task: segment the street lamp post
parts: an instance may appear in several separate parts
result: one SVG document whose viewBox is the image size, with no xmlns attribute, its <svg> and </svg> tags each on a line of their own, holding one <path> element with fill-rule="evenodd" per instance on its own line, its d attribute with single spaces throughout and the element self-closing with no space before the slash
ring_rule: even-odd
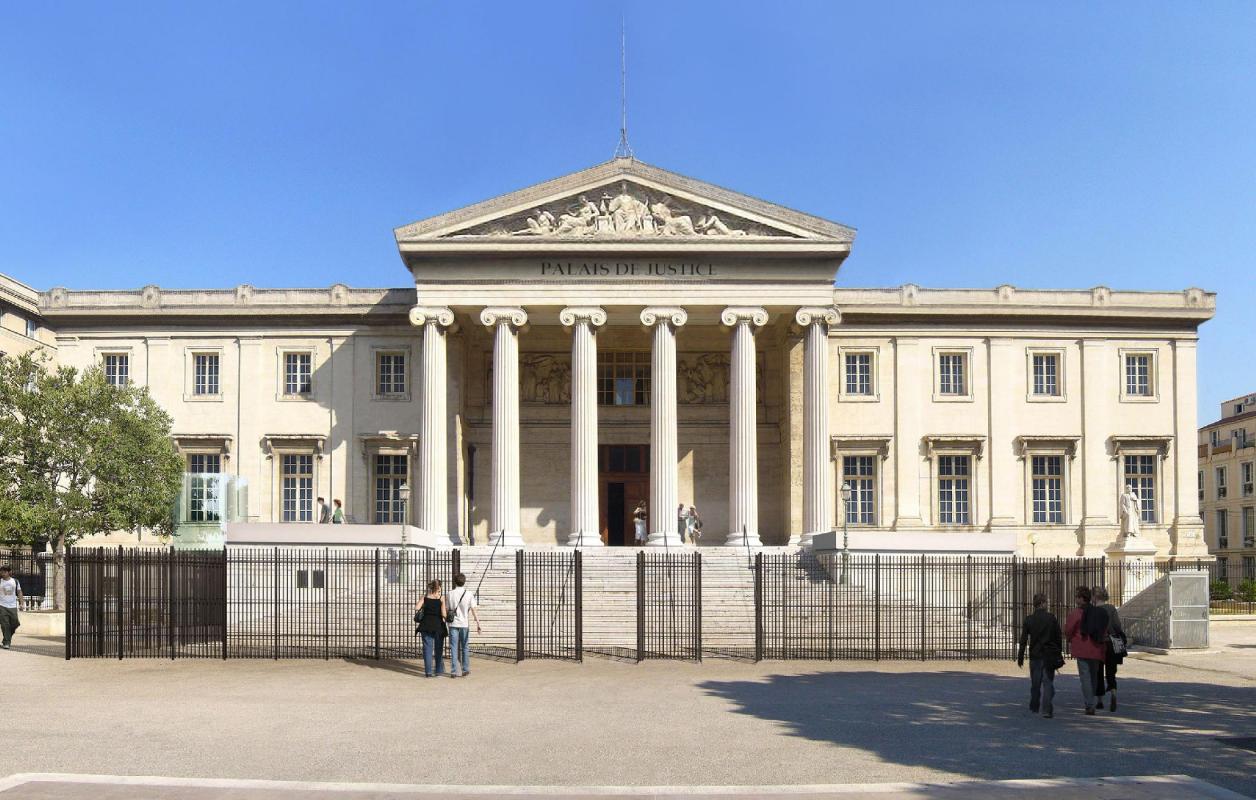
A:
<svg viewBox="0 0 1256 800">
<path fill-rule="evenodd" d="M 849 580 L 848 573 L 849 552 L 848 543 L 848 505 L 852 492 L 851 488 L 848 482 L 843 482 L 840 491 L 842 502 L 843 537 L 842 560 L 842 568 L 840 582 L 841 585 L 848 585 Z"/>
<path fill-rule="evenodd" d="M 1028 540 L 1031 546 L 1031 558 L 1036 559 L 1036 545 L 1037 537 L 1036 533 L 1031 532 L 1029 535 Z"/>
<path fill-rule="evenodd" d="M 401 530 L 401 543 L 404 550 L 408 543 L 407 538 L 408 516 L 408 504 L 411 493 L 411 489 L 407 483 L 403 481 L 398 489 L 398 495 L 401 502 L 402 510 L 401 521 L 402 525 Z"/>
</svg>

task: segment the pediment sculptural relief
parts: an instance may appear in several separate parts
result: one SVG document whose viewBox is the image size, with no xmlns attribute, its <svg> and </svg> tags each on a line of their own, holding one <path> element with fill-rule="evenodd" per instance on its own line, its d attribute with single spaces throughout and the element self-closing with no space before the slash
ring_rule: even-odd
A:
<svg viewBox="0 0 1256 800">
<path fill-rule="evenodd" d="M 761 237 L 786 235 L 779 231 L 726 213 L 720 214 L 709 207 L 676 199 L 670 195 L 621 181 L 617 186 L 613 184 L 557 202 L 535 207 L 530 211 L 482 224 L 451 235 L 455 237 L 509 236 L 576 238 L 585 237 L 608 238 L 690 237 Z"/>
<path fill-rule="evenodd" d="M 681 353 L 677 361 L 678 380 L 677 389 L 679 403 L 689 405 L 728 404 L 731 373 L 731 360 L 728 353 Z M 571 361 L 569 353 L 522 353 L 520 357 L 520 402 L 527 404 L 569 404 L 571 400 Z M 756 369 L 757 395 L 761 403 L 764 397 L 763 360 L 761 356 Z M 492 385 L 492 355 L 486 354 L 487 378 L 486 385 Z"/>
</svg>

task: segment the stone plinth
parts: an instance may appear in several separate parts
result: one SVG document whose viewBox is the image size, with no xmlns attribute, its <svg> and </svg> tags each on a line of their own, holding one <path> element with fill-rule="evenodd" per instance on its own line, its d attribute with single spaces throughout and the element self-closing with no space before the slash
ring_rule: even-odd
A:
<svg viewBox="0 0 1256 800">
<path fill-rule="evenodd" d="M 1107 549 L 1106 553 L 1109 560 L 1120 565 L 1123 575 L 1123 596 L 1127 600 L 1146 590 L 1156 579 L 1155 557 L 1157 550 L 1156 546 L 1145 538 L 1125 536 Z"/>
</svg>

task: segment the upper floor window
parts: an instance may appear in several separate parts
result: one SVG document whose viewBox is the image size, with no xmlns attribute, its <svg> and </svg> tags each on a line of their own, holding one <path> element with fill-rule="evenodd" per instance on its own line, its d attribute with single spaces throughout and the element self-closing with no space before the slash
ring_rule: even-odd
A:
<svg viewBox="0 0 1256 800">
<path fill-rule="evenodd" d="M 966 455 L 938 455 L 937 463 L 938 520 L 940 524 L 971 525 L 971 457 Z"/>
<path fill-rule="evenodd" d="M 1244 496 L 1251 496 L 1254 492 L 1254 483 L 1253 478 L 1254 466 L 1254 462 L 1243 462 L 1240 467 L 1241 471 L 1242 492 Z"/>
<path fill-rule="evenodd" d="M 1156 507 L 1156 455 L 1139 455 L 1125 455 L 1123 459 L 1123 485 L 1133 487 L 1140 501 L 1141 522 L 1154 524 L 1157 518 Z"/>
<path fill-rule="evenodd" d="M 1032 514 L 1034 523 L 1059 524 L 1064 523 L 1064 482 L 1063 455 L 1036 455 L 1031 457 Z"/>
<path fill-rule="evenodd" d="M 1052 397 L 1060 395 L 1059 372 L 1059 355 L 1054 353 L 1033 353 L 1032 358 L 1032 394 L 1036 396 L 1048 396 Z"/>
<path fill-rule="evenodd" d="M 107 353 L 102 356 L 104 376 L 107 383 L 114 386 L 123 386 L 129 383 L 129 355 L 124 353 Z"/>
<path fill-rule="evenodd" d="M 284 395 L 295 396 L 310 394 L 312 387 L 312 355 L 307 352 L 286 352 L 283 357 L 284 371 Z"/>
<path fill-rule="evenodd" d="M 1124 357 L 1124 381 L 1125 395 L 1131 397 L 1154 397 L 1153 353 L 1142 353 L 1126 353 Z"/>
<path fill-rule="evenodd" d="M 1248 506 L 1242 509 L 1242 533 L 1244 541 L 1244 547 L 1252 547 L 1256 546 L 1256 507 Z"/>
<path fill-rule="evenodd" d="M 188 454 L 189 487 L 188 520 L 194 522 L 215 522 L 220 520 L 221 511 L 218 493 L 218 476 L 221 471 L 221 454 Z"/>
<path fill-rule="evenodd" d="M 598 405 L 631 406 L 649 405 L 651 389 L 651 354 L 646 351 L 612 351 L 598 354 Z"/>
<path fill-rule="evenodd" d="M 940 395 L 955 396 L 966 396 L 968 392 L 968 361 L 966 353 L 941 353 L 938 357 L 938 391 Z"/>
<path fill-rule="evenodd" d="M 872 525 L 876 523 L 875 506 L 875 492 L 877 455 L 847 455 L 842 458 L 842 481 L 850 487 L 850 499 L 845 508 L 846 521 L 853 525 Z"/>
<path fill-rule="evenodd" d="M 1247 440 L 1247 431 L 1243 428 L 1232 430 L 1231 435 L 1237 447 L 1245 447 Z"/>
<path fill-rule="evenodd" d="M 1223 466 L 1219 466 L 1215 468 L 1216 491 L 1216 495 L 1218 499 L 1224 499 L 1227 495 L 1227 469 Z"/>
<path fill-rule="evenodd" d="M 1217 543 L 1218 548 L 1228 548 L 1228 516 L 1226 510 L 1219 510 L 1215 512 Z"/>
<path fill-rule="evenodd" d="M 212 396 L 220 394 L 220 361 L 218 353 L 194 353 L 193 358 L 193 394 L 199 396 Z"/>
<path fill-rule="evenodd" d="M 37 338 L 39 327 L 38 322 L 32 319 L 25 319 L 25 333 L 27 337 L 33 339 Z"/>
<path fill-rule="evenodd" d="M 845 393 L 849 395 L 870 396 L 874 394 L 873 381 L 873 353 L 845 353 L 844 358 L 845 384 Z"/>
<path fill-rule="evenodd" d="M 1220 443 L 1220 431 L 1215 429 L 1210 431 L 1210 442 L 1213 447 L 1217 447 Z"/>
<path fill-rule="evenodd" d="M 396 397 L 406 394 L 406 357 L 404 352 L 379 352 L 376 357 L 376 380 L 377 394 L 381 397 Z"/>
<path fill-rule="evenodd" d="M 1204 473 L 1201 469 L 1198 473 L 1198 496 L 1201 503 L 1204 499 L 1205 490 L 1204 477 Z"/>
</svg>

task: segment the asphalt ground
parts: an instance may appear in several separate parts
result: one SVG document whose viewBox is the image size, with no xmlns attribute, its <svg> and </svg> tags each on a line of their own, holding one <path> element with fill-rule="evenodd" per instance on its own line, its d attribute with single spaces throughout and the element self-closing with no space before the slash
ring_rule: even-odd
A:
<svg viewBox="0 0 1256 800">
<path fill-rule="evenodd" d="M 1004 662 L 646 662 L 587 659 L 585 663 L 477 661 L 470 679 L 425 679 L 416 663 L 359 661 L 64 660 L 61 641 L 18 636 L 13 651 L 0 652 L 6 729 L 0 773 L 56 773 L 467 786 L 655 787 L 828 785 L 1185 775 L 1256 797 L 1256 752 L 1219 740 L 1256 737 L 1256 624 L 1215 625 L 1213 653 L 1132 657 L 1121 670 L 1120 712 L 1083 716 L 1076 672 L 1067 669 L 1057 680 L 1057 716 L 1050 721 L 1028 713 L 1026 672 Z"/>
</svg>

